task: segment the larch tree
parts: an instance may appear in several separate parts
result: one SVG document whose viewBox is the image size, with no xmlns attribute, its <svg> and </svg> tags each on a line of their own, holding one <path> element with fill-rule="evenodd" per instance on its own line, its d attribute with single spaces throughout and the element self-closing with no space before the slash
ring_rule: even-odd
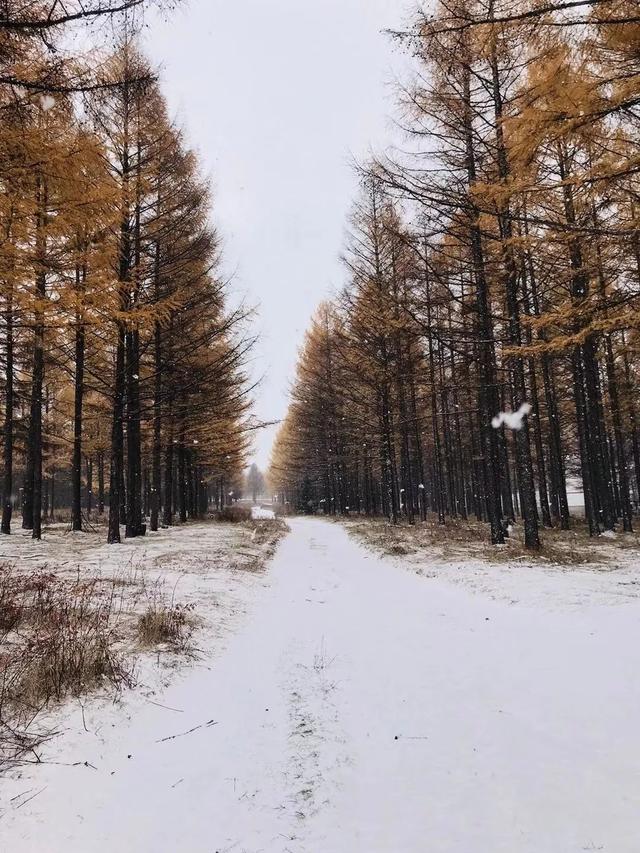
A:
<svg viewBox="0 0 640 853">
<path fill-rule="evenodd" d="M 570 527 L 568 477 L 580 478 L 585 499 L 585 516 L 592 536 L 620 526 L 629 531 L 640 497 L 640 447 L 636 401 L 638 288 L 640 264 L 637 170 L 640 77 L 637 52 L 639 15 L 629 2 L 509 3 L 498 0 L 466 0 L 417 13 L 409 30 L 395 34 L 412 54 L 417 72 L 401 96 L 400 122 L 407 144 L 362 171 L 362 188 L 347 244 L 348 282 L 342 294 L 320 310 L 332 323 L 314 319 L 300 359 L 289 412 L 275 445 L 269 481 L 282 500 L 324 511 L 381 513 L 394 521 L 413 521 L 434 512 L 439 522 L 472 514 L 489 524 L 492 542 L 502 544 L 515 520 L 521 519 L 526 547 L 539 549 L 544 526 Z M 336 393 L 327 399 L 333 375 L 339 377 Z M 328 487 L 335 478 L 346 497 Z"/>
</svg>

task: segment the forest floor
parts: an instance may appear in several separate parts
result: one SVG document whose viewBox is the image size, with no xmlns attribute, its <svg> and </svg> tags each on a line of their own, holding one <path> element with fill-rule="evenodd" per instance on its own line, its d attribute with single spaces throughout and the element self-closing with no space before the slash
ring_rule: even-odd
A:
<svg viewBox="0 0 640 853">
<path fill-rule="evenodd" d="M 60 736 L 50 709 L 63 702 L 84 714 L 86 698 L 97 691 L 110 702 L 132 686 L 148 699 L 165 686 L 176 671 L 218 648 L 229 629 L 244 612 L 249 591 L 264 582 L 262 572 L 287 526 L 260 512 L 255 519 L 240 523 L 209 522 L 174 527 L 114 546 L 106 545 L 106 525 L 98 523 L 86 532 L 72 533 L 68 523 L 47 525 L 41 542 L 32 541 L 30 534 L 17 526 L 12 537 L 0 537 L 0 771 L 40 760 L 48 742 Z"/>
<path fill-rule="evenodd" d="M 143 690 L 124 690 L 115 704 L 102 697 L 67 703 L 50 715 L 49 724 L 62 732 L 45 745 L 42 764 L 12 768 L 0 778 L 0 848 L 16 853 L 102 851 L 218 853 L 490 853 L 637 853 L 640 800 L 640 740 L 636 734 L 640 697 L 640 551 L 620 547 L 622 556 L 593 564 L 486 559 L 480 543 L 470 559 L 448 544 L 421 545 L 392 541 L 388 526 L 348 522 L 347 527 L 319 519 L 293 519 L 266 573 L 236 570 L 215 562 L 193 584 L 210 625 L 197 630 L 198 660 Z M 177 565 L 206 565 L 216 538 L 205 525 L 172 532 Z"/>
<path fill-rule="evenodd" d="M 542 547 L 539 553 L 524 548 L 522 527 L 516 524 L 504 546 L 494 546 L 489 543 L 487 524 L 471 520 L 448 520 L 446 525 L 438 525 L 436 516 L 430 516 L 427 523 L 393 525 L 385 520 L 354 517 L 341 521 L 351 534 L 374 552 L 395 560 L 423 577 L 442 580 L 462 586 L 472 591 L 512 604 L 537 605 L 553 608 L 584 604 L 595 600 L 612 604 L 640 598 L 640 533 L 621 533 L 593 538 L 589 537 L 584 520 L 574 519 L 571 530 L 541 530 Z"/>
</svg>

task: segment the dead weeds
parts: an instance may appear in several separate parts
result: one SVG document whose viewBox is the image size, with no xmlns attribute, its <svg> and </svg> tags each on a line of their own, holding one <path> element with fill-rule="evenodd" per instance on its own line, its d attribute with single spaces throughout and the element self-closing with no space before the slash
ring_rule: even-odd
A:
<svg viewBox="0 0 640 853">
<path fill-rule="evenodd" d="M 158 583 L 149 590 L 142 572 L 118 573 L 114 578 L 96 577 L 84 579 L 80 572 L 59 574 L 46 568 L 23 574 L 14 565 L 0 565 L 0 769 L 9 762 L 13 766 L 23 754 L 32 750 L 44 737 L 35 730 L 37 718 L 46 709 L 71 697 L 81 697 L 100 689 L 118 692 L 134 684 L 134 652 L 136 635 L 140 646 L 169 645 L 173 651 L 186 651 L 195 623 L 192 605 L 166 604 Z M 147 607 L 140 616 L 140 607 Z"/>
<path fill-rule="evenodd" d="M 75 554 L 72 559 L 27 570 L 28 563 L 0 563 L 0 769 L 18 764 L 22 755 L 36 756 L 38 746 L 52 735 L 42 730 L 39 717 L 43 711 L 71 697 L 82 697 L 97 690 L 119 691 L 134 684 L 135 656 L 155 648 L 169 655 L 192 654 L 192 638 L 198 624 L 194 603 L 175 603 L 173 594 L 165 596 L 163 580 L 149 581 L 148 565 L 131 559 L 117 570 L 102 574 L 93 564 L 82 568 L 83 555 Z M 270 519 L 250 520 L 244 519 L 235 527 L 246 553 L 231 548 L 220 560 L 231 558 L 233 569 L 260 572 L 288 529 L 284 522 Z M 166 566 L 152 565 L 153 578 Z M 217 557 L 212 560 L 212 568 L 219 563 Z M 171 553 L 172 565 L 177 554 Z"/>
<path fill-rule="evenodd" d="M 418 521 L 413 525 L 403 522 L 394 525 L 386 520 L 374 519 L 350 519 L 345 522 L 347 528 L 367 545 L 375 550 L 391 556 L 411 556 L 429 550 L 434 557 L 444 560 L 475 559 L 493 564 L 520 561 L 524 563 L 570 568 L 582 566 L 615 567 L 616 555 L 621 551 L 640 550 L 640 536 L 636 534 L 617 534 L 615 538 L 590 538 L 584 520 L 574 519 L 571 530 L 541 529 L 542 549 L 535 553 L 525 547 L 522 526 L 514 525 L 504 546 L 493 546 L 488 540 L 487 525 L 472 519 L 448 519 L 445 525 L 439 524 L 437 518 L 430 516 L 426 522 Z"/>
<path fill-rule="evenodd" d="M 187 651 L 195 625 L 194 614 L 195 604 L 168 604 L 160 599 L 153 602 L 139 618 L 137 624 L 138 639 L 141 645 L 148 647 L 166 644 L 177 650 Z"/>
</svg>

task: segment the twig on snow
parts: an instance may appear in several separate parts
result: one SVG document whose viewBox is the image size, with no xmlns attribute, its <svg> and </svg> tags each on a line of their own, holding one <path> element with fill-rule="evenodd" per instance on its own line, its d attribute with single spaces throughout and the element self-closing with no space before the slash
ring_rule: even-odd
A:
<svg viewBox="0 0 640 853">
<path fill-rule="evenodd" d="M 185 732 L 165 737 L 156 741 L 156 743 L 161 743 L 165 742 L 182 737 L 204 728 L 209 728 L 217 725 L 217 721 L 211 720 L 206 723 L 196 726 L 189 730 Z"/>
<path fill-rule="evenodd" d="M 16 810 L 21 807 L 25 805 L 36 797 L 40 794 L 45 790 L 47 786 L 44 786 L 44 787 L 25 800 L 15 807 Z"/>
<path fill-rule="evenodd" d="M 164 705 L 148 698 L 144 697 L 146 701 L 160 708 L 174 712 L 179 713 L 184 713 L 184 709 L 176 709 L 169 706 Z"/>
<path fill-rule="evenodd" d="M 85 710 L 83 702 L 79 699 L 80 708 L 81 708 L 82 719 L 83 725 L 85 732 L 89 733 L 89 731 L 86 724 L 85 714 Z"/>
</svg>

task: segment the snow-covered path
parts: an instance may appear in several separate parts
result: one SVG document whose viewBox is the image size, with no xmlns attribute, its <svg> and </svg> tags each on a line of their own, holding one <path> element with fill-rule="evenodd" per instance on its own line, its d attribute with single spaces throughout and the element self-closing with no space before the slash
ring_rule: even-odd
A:
<svg viewBox="0 0 640 853">
<path fill-rule="evenodd" d="M 252 615 L 219 660 L 178 680 L 158 701 L 174 711 L 154 706 L 97 735 L 90 755 L 85 741 L 67 761 L 87 760 L 97 768 L 47 766 L 8 786 L 10 795 L 33 785 L 37 797 L 0 819 L 0 850 L 56 853 L 100 851 L 227 853 L 571 853 L 585 850 L 634 853 L 640 848 L 640 684 L 639 673 L 640 605 L 634 602 L 611 606 L 592 605 L 558 612 L 499 603 L 440 581 L 422 578 L 371 555 L 335 523 L 298 518 L 272 561 L 270 586 L 260 589 Z"/>
</svg>

